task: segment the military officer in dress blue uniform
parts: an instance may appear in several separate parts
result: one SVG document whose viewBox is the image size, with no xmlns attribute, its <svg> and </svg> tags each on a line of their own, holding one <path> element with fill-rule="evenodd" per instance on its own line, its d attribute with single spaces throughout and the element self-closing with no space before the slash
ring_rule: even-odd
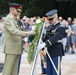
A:
<svg viewBox="0 0 76 75">
<path fill-rule="evenodd" d="M 58 20 L 57 10 L 55 9 L 53 10 L 52 10 L 46 13 L 46 16 L 48 16 L 48 18 L 51 24 L 48 28 L 47 31 L 45 38 L 43 39 L 43 43 L 39 44 L 38 47 L 39 50 L 44 49 L 42 48 L 47 47 L 47 50 L 50 55 L 51 59 L 52 57 L 53 63 L 54 63 L 59 74 L 60 75 L 61 75 L 61 63 L 62 57 L 64 54 L 63 46 L 61 42 L 61 40 L 64 36 L 65 38 L 67 34 L 66 35 L 65 28 L 62 26 L 61 26 L 60 22 Z M 46 57 L 47 69 L 47 73 L 46 71 L 47 75 L 57 75 L 57 74 L 49 58 L 47 54 L 46 53 Z"/>
<path fill-rule="evenodd" d="M 2 49 L 5 54 L 5 59 L 4 66 L 3 70 L 2 75 L 17 75 L 18 69 L 18 65 L 20 53 L 21 55 L 23 53 L 22 46 L 22 37 L 26 37 L 30 35 L 30 34 L 34 34 L 36 32 L 32 31 L 26 32 L 25 31 L 21 31 L 21 30 L 17 23 L 18 23 L 17 17 L 21 11 L 21 4 L 13 3 L 11 4 L 10 5 L 10 12 L 6 17 L 3 24 L 4 36 L 3 45 L 3 49 Z"/>
</svg>

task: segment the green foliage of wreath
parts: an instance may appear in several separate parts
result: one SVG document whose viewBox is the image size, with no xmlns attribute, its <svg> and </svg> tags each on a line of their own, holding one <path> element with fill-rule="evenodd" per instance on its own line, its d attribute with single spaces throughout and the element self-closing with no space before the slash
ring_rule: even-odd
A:
<svg viewBox="0 0 76 75">
<path fill-rule="evenodd" d="M 41 29 L 43 25 L 44 21 L 41 19 L 40 23 L 35 23 L 35 27 L 36 25 L 35 30 L 36 34 L 35 34 L 34 38 L 30 44 L 29 43 L 28 54 L 27 59 L 30 65 L 32 62 L 33 62 L 36 50 L 37 46 L 41 33 Z"/>
</svg>

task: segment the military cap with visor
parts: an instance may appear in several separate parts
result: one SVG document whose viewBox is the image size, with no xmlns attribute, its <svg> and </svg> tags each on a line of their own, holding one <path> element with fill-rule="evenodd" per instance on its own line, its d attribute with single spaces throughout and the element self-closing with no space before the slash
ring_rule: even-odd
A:
<svg viewBox="0 0 76 75">
<path fill-rule="evenodd" d="M 57 14 L 58 10 L 56 9 L 54 9 L 50 11 L 45 14 L 47 17 L 48 15 L 48 19 L 52 20 L 56 15 L 57 17 Z"/>
<path fill-rule="evenodd" d="M 13 3 L 12 4 L 11 2 L 10 7 L 18 9 L 17 10 L 17 11 L 22 12 L 21 9 L 21 4 Z"/>
</svg>

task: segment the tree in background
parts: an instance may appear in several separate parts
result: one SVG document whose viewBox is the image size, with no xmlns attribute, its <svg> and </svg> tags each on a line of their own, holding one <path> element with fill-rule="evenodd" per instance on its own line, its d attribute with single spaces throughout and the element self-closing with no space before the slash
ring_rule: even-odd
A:
<svg viewBox="0 0 76 75">
<path fill-rule="evenodd" d="M 60 17 L 61 15 L 63 18 L 67 18 L 68 16 L 75 17 L 76 15 L 76 10 L 75 6 L 76 4 L 76 0 L 31 0 L 30 4 L 28 5 L 31 7 L 27 8 L 27 10 L 26 15 L 31 16 L 37 16 L 37 15 L 41 16 L 41 17 L 45 15 L 46 12 L 52 9 L 58 9 L 58 13 Z M 28 7 L 28 6 L 27 5 L 27 7 Z"/>
<path fill-rule="evenodd" d="M 36 16 L 38 16 L 43 17 L 47 11 L 51 10 L 52 9 L 58 9 L 58 13 L 60 17 L 61 15 L 63 18 L 67 18 L 69 16 L 73 17 L 72 18 L 76 16 L 76 7 L 75 9 L 76 0 L 0 0 L 0 15 L 8 14 L 9 8 L 9 3 L 18 3 L 22 4 L 22 15 L 20 16 L 24 16 L 25 15 L 29 17 Z"/>
</svg>

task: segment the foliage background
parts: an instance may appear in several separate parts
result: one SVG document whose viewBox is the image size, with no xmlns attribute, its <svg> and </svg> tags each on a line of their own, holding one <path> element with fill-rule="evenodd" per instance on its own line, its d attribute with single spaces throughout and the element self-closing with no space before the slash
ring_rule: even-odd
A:
<svg viewBox="0 0 76 75">
<path fill-rule="evenodd" d="M 76 0 L 0 0 L 0 16 L 4 16 L 8 14 L 9 12 L 9 3 L 18 3 L 22 4 L 22 12 L 23 10 L 21 17 L 23 17 L 25 15 L 29 17 L 36 16 L 40 16 L 41 17 L 45 16 L 45 13 L 50 10 L 53 9 L 58 9 L 58 12 L 59 16 L 63 16 L 61 17 L 66 18 L 70 16 L 70 17 L 74 18 L 76 15 L 76 9 L 75 4 L 76 6 Z"/>
</svg>

